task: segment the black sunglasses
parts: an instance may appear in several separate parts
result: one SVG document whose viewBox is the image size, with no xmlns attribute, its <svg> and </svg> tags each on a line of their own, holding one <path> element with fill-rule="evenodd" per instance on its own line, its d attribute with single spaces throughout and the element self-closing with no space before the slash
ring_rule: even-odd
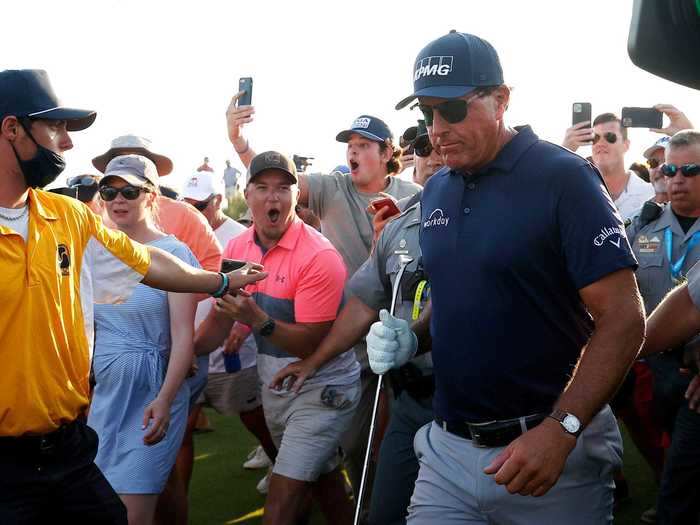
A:
<svg viewBox="0 0 700 525">
<path fill-rule="evenodd" d="M 203 201 L 198 201 L 191 203 L 199 212 L 204 211 L 212 200 L 214 196 L 210 196 L 209 198 Z"/>
<path fill-rule="evenodd" d="M 661 168 L 662 173 L 667 177 L 672 178 L 680 171 L 684 177 L 694 177 L 700 174 L 700 165 L 694 163 L 680 166 L 673 164 L 663 164 Z"/>
<path fill-rule="evenodd" d="M 594 134 L 593 141 L 592 139 L 592 144 L 596 144 L 601 138 L 605 138 L 605 139 L 608 143 L 612 144 L 616 143 L 617 139 L 617 135 L 615 133 L 611 132 L 607 132 L 602 135 Z"/>
<path fill-rule="evenodd" d="M 121 193 L 126 200 L 134 200 L 138 198 L 141 192 L 146 193 L 150 193 L 150 190 L 128 185 L 121 188 L 117 188 L 110 186 L 100 186 L 99 192 L 102 199 L 107 202 L 112 201 Z"/>
<path fill-rule="evenodd" d="M 414 153 L 416 156 L 425 158 L 430 156 L 433 150 L 431 142 L 426 138 L 425 140 L 421 140 L 414 144 Z"/>
<path fill-rule="evenodd" d="M 455 124 L 461 122 L 467 117 L 469 101 L 461 99 L 450 99 L 433 106 L 419 104 L 418 106 L 424 117 L 426 126 L 432 126 L 434 118 L 434 110 L 437 110 L 441 117 L 447 122 L 451 124 Z"/>
<path fill-rule="evenodd" d="M 654 169 L 658 167 L 663 163 L 657 159 L 653 158 L 649 158 L 647 162 L 647 166 L 651 169 Z"/>
</svg>

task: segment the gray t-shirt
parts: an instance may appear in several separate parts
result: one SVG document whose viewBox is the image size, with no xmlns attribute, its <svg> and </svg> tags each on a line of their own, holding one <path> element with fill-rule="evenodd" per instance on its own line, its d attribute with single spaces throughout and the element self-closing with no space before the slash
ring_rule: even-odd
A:
<svg viewBox="0 0 700 525">
<path fill-rule="evenodd" d="M 328 238 L 341 255 L 346 265 L 349 277 L 353 275 L 369 256 L 373 238 L 372 217 L 365 211 L 371 201 L 381 197 L 378 193 L 360 193 L 352 182 L 351 175 L 338 172 L 334 172 L 329 175 L 316 174 L 306 175 L 309 192 L 309 208 L 320 218 L 323 235 Z M 414 183 L 390 176 L 388 185 L 382 192 L 390 195 L 398 200 L 416 194 L 422 188 Z"/>
</svg>

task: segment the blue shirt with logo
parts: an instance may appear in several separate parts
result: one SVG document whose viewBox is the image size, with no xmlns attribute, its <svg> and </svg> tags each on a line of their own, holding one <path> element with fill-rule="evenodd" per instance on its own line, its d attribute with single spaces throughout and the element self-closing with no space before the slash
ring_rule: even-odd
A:
<svg viewBox="0 0 700 525">
<path fill-rule="evenodd" d="M 433 307 L 431 328 L 436 389 L 433 405 L 436 415 L 448 421 L 482 422 L 548 412 L 562 392 L 594 328 L 592 319 L 577 291 L 622 268 L 637 268 L 620 218 L 598 171 L 581 157 L 561 147 L 538 139 L 529 126 L 524 127 L 503 147 L 494 161 L 472 175 L 444 168 L 430 178 L 422 196 L 421 247 L 425 269 L 431 277 Z"/>
</svg>

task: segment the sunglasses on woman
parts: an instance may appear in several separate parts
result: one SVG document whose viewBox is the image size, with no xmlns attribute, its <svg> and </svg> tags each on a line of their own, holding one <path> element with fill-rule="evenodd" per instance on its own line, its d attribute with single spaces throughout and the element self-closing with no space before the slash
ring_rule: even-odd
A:
<svg viewBox="0 0 700 525">
<path fill-rule="evenodd" d="M 120 194 L 127 200 L 134 200 L 138 198 L 141 192 L 146 193 L 150 193 L 150 190 L 145 188 L 128 185 L 121 188 L 117 188 L 110 186 L 100 186 L 99 192 L 102 199 L 107 202 L 112 201 Z"/>
<path fill-rule="evenodd" d="M 663 163 L 657 159 L 653 158 L 650 159 L 648 159 L 647 164 L 647 165 L 650 169 L 654 169 L 658 167 Z"/>
<path fill-rule="evenodd" d="M 616 143 L 617 139 L 617 134 L 616 134 L 612 132 L 607 132 L 602 135 L 602 136 L 598 134 L 594 134 L 593 141 L 592 139 L 592 144 L 595 144 L 600 141 L 601 138 L 604 138 L 608 143 L 612 144 Z"/>
<path fill-rule="evenodd" d="M 662 165 L 661 170 L 664 176 L 671 178 L 675 176 L 679 171 L 685 177 L 694 177 L 700 174 L 700 165 L 694 163 L 680 166 L 673 164 L 666 164 Z"/>
<path fill-rule="evenodd" d="M 200 212 L 205 210 L 213 198 L 213 196 L 210 196 L 209 198 L 203 201 L 198 201 L 190 203 Z"/>
</svg>

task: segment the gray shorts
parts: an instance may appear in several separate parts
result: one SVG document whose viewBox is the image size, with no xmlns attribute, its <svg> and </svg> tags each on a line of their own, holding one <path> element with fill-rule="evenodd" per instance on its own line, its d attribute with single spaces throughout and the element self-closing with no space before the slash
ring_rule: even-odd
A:
<svg viewBox="0 0 700 525">
<path fill-rule="evenodd" d="M 257 372 L 257 367 L 253 366 L 234 373 L 210 373 L 206 387 L 197 401 L 201 405 L 213 408 L 220 414 L 228 416 L 233 416 L 256 409 L 261 405 L 261 387 Z"/>
<path fill-rule="evenodd" d="M 621 465 L 622 442 L 616 421 L 609 407 L 605 407 L 591 422 L 579 437 L 576 446 L 569 456 L 559 480 L 544 496 L 538 498 L 508 493 L 504 486 L 496 484 L 492 477 L 482 471 L 504 448 L 477 448 L 468 440 L 447 432 L 434 422 L 422 427 L 415 436 L 414 445 L 420 468 L 411 501 L 407 523 L 411 525 L 454 524 L 469 524 L 536 525 L 547 524 L 588 525 L 611 524 L 613 520 L 613 470 Z"/>
<path fill-rule="evenodd" d="M 274 473 L 292 479 L 310 482 L 316 481 L 320 475 L 333 471 L 340 463 L 339 447 L 340 437 L 350 424 L 360 396 L 360 386 L 359 381 L 354 384 L 345 386 L 330 385 L 314 387 L 299 394 L 280 395 L 273 393 L 267 388 L 263 388 L 262 399 L 266 422 L 273 440 L 278 449 L 278 453 L 273 469 Z"/>
</svg>

